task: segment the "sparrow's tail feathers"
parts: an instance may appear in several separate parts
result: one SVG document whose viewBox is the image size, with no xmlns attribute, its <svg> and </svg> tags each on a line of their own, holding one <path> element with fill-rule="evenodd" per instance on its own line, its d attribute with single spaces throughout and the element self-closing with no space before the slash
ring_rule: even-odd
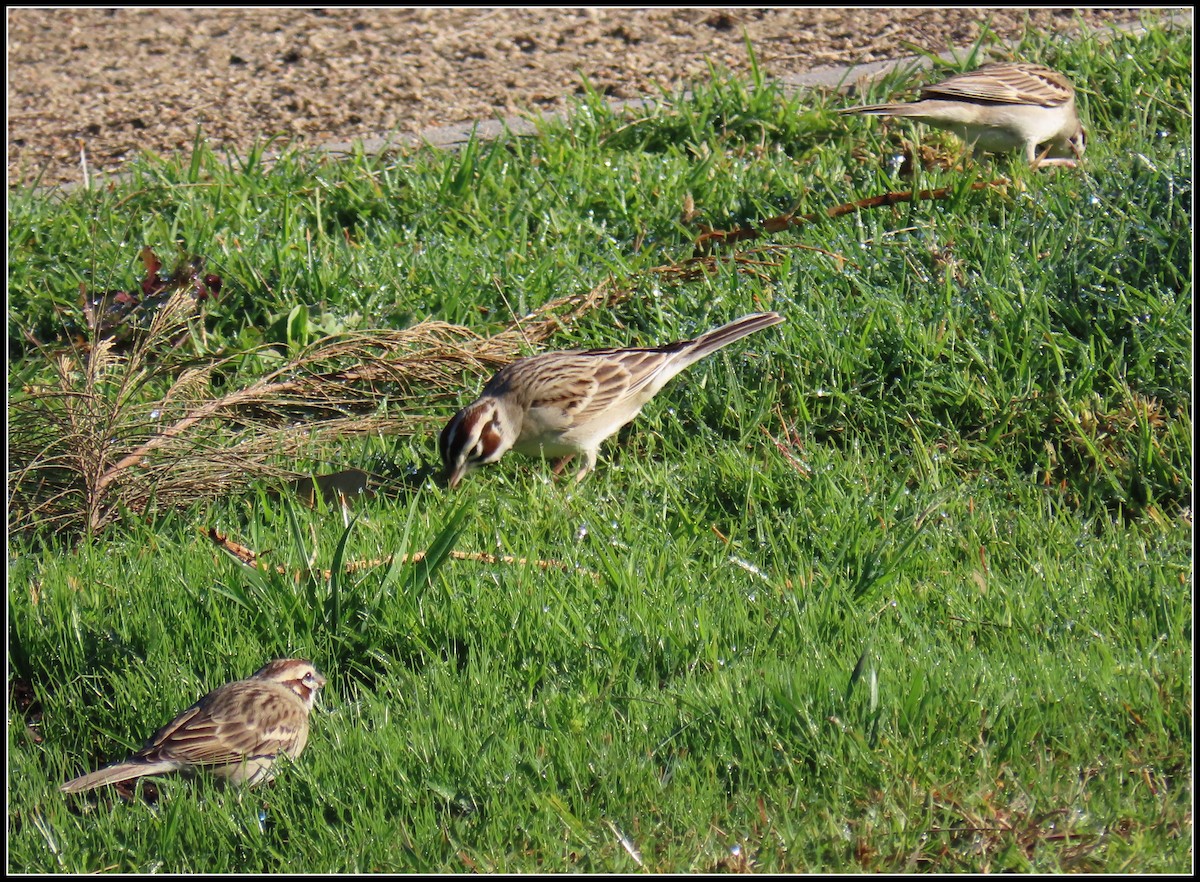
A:
<svg viewBox="0 0 1200 882">
<path fill-rule="evenodd" d="M 98 770 L 71 780 L 61 785 L 60 790 L 65 793 L 76 793 L 126 781 L 149 775 L 161 774 L 177 770 L 179 766 L 177 762 L 166 760 L 152 762 L 133 760 L 128 760 Z"/>
</svg>

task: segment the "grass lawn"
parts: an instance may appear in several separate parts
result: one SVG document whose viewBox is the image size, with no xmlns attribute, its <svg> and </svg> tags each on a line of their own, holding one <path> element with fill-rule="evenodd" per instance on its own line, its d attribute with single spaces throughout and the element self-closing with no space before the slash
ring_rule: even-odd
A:
<svg viewBox="0 0 1200 882">
<path fill-rule="evenodd" d="M 428 149 L 331 161 L 274 142 L 239 160 L 213 155 L 198 137 L 193 155 L 139 158 L 127 178 L 102 189 L 9 193 L 9 589 L 8 870 L 16 872 L 909 871 L 1188 872 L 1192 858 L 1192 33 L 1159 31 L 1067 44 L 1029 38 L 1015 56 L 1067 71 L 1077 86 L 1089 147 L 1082 169 L 1032 171 L 1004 161 L 899 174 L 897 161 L 918 139 L 929 158 L 957 156 L 952 135 L 833 113 L 845 100 L 722 75 L 627 115 L 589 94 L 568 121 L 449 154 Z M 768 308 L 787 317 L 686 370 L 602 450 L 597 470 L 578 485 L 517 454 L 470 474 L 453 493 L 429 478 L 439 429 L 496 366 L 457 371 L 453 386 L 391 386 L 357 427 L 309 436 L 315 412 L 291 409 L 275 465 L 304 472 L 364 468 L 394 477 L 384 493 L 353 506 L 307 505 L 221 458 L 225 434 L 193 439 L 188 501 L 162 495 L 95 508 L 89 532 L 77 489 L 53 501 L 56 519 L 28 515 L 30 450 L 56 461 L 45 487 L 108 466 L 116 437 L 277 372 L 290 383 L 308 354 L 336 339 L 437 319 L 489 336 L 558 299 L 601 290 L 620 296 L 574 314 L 534 350 L 666 343 Z M 63 796 L 59 783 L 126 754 L 204 692 L 290 654 L 312 659 L 327 677 L 306 753 L 269 786 L 239 794 L 204 778 L 159 777 L 157 801 Z M 119 348 L 74 361 L 68 341 L 86 327 L 79 293 L 137 289 L 147 245 L 167 264 L 197 254 L 222 286 L 174 346 L 134 362 Z M 794 225 L 692 256 L 698 234 L 926 187 L 944 195 Z M 262 555 L 263 570 L 241 565 L 205 535 L 210 527 Z M 98 463 L 62 455 L 63 438 L 85 423 Z M 871 99 L 908 89 L 929 73 L 886 78 Z M 161 466 L 149 455 L 128 474 Z M 1005 174 L 1008 186 L 971 188 Z"/>
</svg>

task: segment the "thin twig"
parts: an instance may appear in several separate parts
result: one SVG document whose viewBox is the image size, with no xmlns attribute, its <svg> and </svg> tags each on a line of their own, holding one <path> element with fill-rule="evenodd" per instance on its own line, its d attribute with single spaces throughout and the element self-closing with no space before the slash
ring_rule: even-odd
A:
<svg viewBox="0 0 1200 882">
<path fill-rule="evenodd" d="M 599 582 L 599 574 L 556 560 L 532 560 L 506 555 L 495 555 L 488 553 L 451 550 L 448 555 L 453 559 L 486 563 L 524 566 L 532 565 L 544 570 L 558 569 L 567 572 L 573 571 L 585 574 Z M 230 539 L 213 526 L 204 531 L 210 540 L 246 566 L 265 571 L 272 570 L 280 575 L 288 576 L 297 581 L 301 578 L 301 571 L 290 572 L 281 565 L 271 566 L 262 561 L 259 553 Z M 346 564 L 343 571 L 347 575 L 398 563 L 407 565 L 419 563 L 427 557 L 427 551 L 421 551 L 410 554 L 393 555 L 366 561 L 353 561 Z M 331 570 L 323 570 L 320 575 L 328 581 L 332 576 Z"/>
<path fill-rule="evenodd" d="M 830 207 L 823 211 L 800 215 L 791 212 L 761 220 L 757 226 L 737 227 L 728 231 L 705 228 L 695 242 L 693 257 L 700 257 L 708 254 L 716 247 L 754 239 L 820 219 L 833 219 L 859 210 L 883 207 L 909 202 L 944 199 L 958 188 L 949 186 L 941 188 L 916 191 L 899 191 L 886 193 Z M 1011 184 L 1006 178 L 999 178 L 991 181 L 970 183 L 970 190 L 1000 189 Z"/>
</svg>

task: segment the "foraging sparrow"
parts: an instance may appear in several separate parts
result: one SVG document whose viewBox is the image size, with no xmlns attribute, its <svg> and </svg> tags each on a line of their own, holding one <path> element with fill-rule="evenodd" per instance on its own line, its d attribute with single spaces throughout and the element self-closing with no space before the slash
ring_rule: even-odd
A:
<svg viewBox="0 0 1200 882">
<path fill-rule="evenodd" d="M 1045 66 L 1035 64 L 1000 62 L 986 65 L 922 88 L 919 100 L 911 103 L 884 104 L 845 108 L 838 112 L 906 117 L 953 132 L 966 142 L 972 151 L 1007 152 L 1022 147 L 1031 166 L 1052 165 L 1074 166 L 1085 150 L 1085 134 L 1076 111 L 1074 87 L 1065 76 Z M 1045 154 L 1055 153 L 1055 158 L 1040 157 L 1036 149 L 1042 144 L 1048 145 Z"/>
<path fill-rule="evenodd" d="M 550 352 L 517 360 L 492 377 L 477 400 L 460 410 L 440 433 L 439 446 L 450 488 L 455 487 L 466 472 L 477 466 L 497 461 L 511 448 L 528 455 L 560 458 L 554 469 L 556 475 L 577 452 L 584 455 L 585 461 L 575 480 L 580 481 L 595 466 L 599 444 L 637 416 L 643 406 L 676 374 L 709 354 L 749 334 L 784 321 L 782 316 L 772 312 L 749 315 L 693 339 L 653 348 L 578 350 Z"/>
<path fill-rule="evenodd" d="M 227 684 L 207 694 L 152 736 L 145 746 L 128 759 L 66 782 L 59 789 L 70 794 L 151 775 L 202 768 L 235 784 L 257 785 L 274 777 L 273 764 L 281 752 L 295 760 L 304 749 L 308 735 L 308 718 L 317 692 L 327 681 L 307 660 L 283 659 L 268 663 L 249 678 Z"/>
</svg>

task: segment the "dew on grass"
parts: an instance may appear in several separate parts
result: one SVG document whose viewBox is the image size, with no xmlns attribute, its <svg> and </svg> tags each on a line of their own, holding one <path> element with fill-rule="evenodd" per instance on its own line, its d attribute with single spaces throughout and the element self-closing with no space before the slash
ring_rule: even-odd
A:
<svg viewBox="0 0 1200 882">
<path fill-rule="evenodd" d="M 731 555 L 730 561 L 753 575 L 757 576 L 765 581 L 769 581 L 768 576 L 759 568 L 755 565 L 737 556 Z"/>
<path fill-rule="evenodd" d="M 574 536 L 574 541 L 579 543 L 589 535 L 589 529 L 587 523 L 585 522 L 579 525 L 575 531 Z"/>
</svg>

